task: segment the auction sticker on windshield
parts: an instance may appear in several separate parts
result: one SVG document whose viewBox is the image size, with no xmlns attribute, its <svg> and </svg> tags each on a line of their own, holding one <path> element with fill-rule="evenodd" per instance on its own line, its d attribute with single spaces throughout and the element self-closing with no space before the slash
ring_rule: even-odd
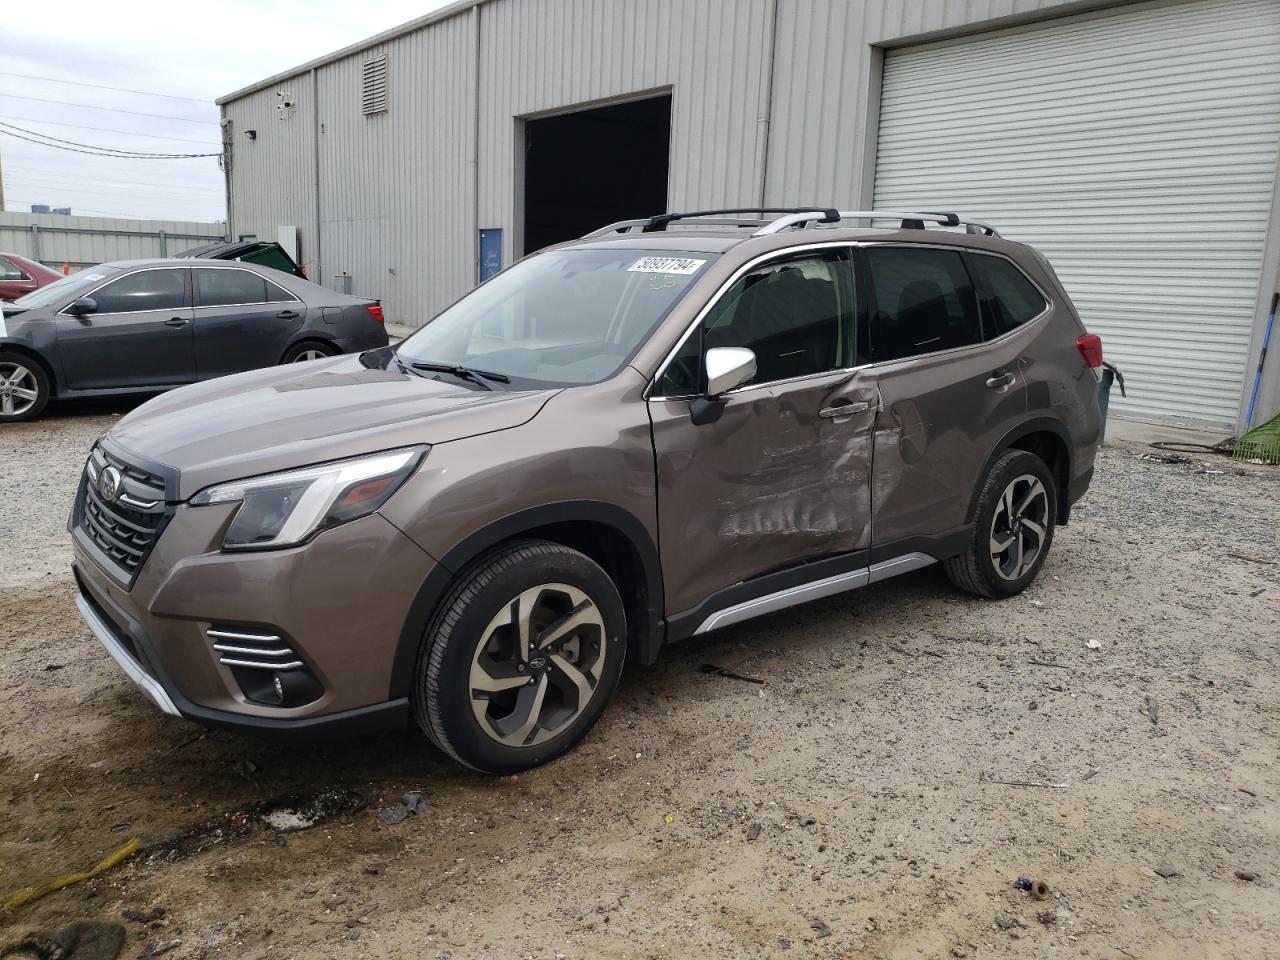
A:
<svg viewBox="0 0 1280 960">
<path fill-rule="evenodd" d="M 664 257 L 646 257 L 638 260 L 628 268 L 628 272 L 637 272 L 680 275 L 690 275 L 696 273 L 707 261 L 703 259 Z"/>
</svg>

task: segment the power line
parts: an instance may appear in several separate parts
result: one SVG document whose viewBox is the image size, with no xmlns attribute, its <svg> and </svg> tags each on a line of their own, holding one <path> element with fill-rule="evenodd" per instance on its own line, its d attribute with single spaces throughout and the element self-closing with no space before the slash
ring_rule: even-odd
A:
<svg viewBox="0 0 1280 960">
<path fill-rule="evenodd" d="M 186 185 L 168 182 L 161 184 L 140 184 L 117 180 L 111 180 L 94 177 L 91 184 L 79 185 L 65 178 L 44 177 L 18 171 L 13 180 L 25 183 L 33 183 L 47 189 L 55 189 L 65 193 L 96 193 L 100 187 L 128 187 L 131 194 L 140 193 L 170 194 L 181 196 L 189 196 L 202 192 L 222 196 L 223 188 L 195 185 Z"/>
<path fill-rule="evenodd" d="M 0 72 L 0 76 L 79 86 L 169 99 L 187 101 L 208 104 L 208 100 L 127 88 L 121 88 L 107 85 L 37 76 L 14 73 Z"/>
<path fill-rule="evenodd" d="M 115 211 L 107 211 L 84 207 L 78 207 L 72 207 L 90 214 L 127 219 L 162 220 L 176 220 L 180 222 L 206 222 L 219 223 L 224 221 L 218 220 L 207 220 L 199 219 L 195 220 L 185 217 L 157 216 L 139 216 L 135 213 L 123 213 Z M 16 198 L 7 199 L 8 203 L 24 204 L 28 206 L 44 203 L 46 201 L 35 201 Z"/>
<path fill-rule="evenodd" d="M 212 141 L 203 141 L 186 138 L 180 138 L 108 128 L 76 124 L 39 118 L 33 118 L 4 116 L 0 119 L 9 121 L 28 122 L 102 132 L 119 134 L 136 137 L 204 145 L 217 145 Z"/>
<path fill-rule="evenodd" d="M 196 154 L 168 154 L 134 151 L 124 151 L 113 148 L 106 148 L 69 141 L 38 133 L 0 121 L 0 133 L 28 142 L 61 150 L 98 156 L 134 159 L 184 159 L 222 156 L 221 152 Z M 32 139 L 36 137 L 44 139 Z"/>
<path fill-rule="evenodd" d="M 6 97 L 44 103 L 49 103 L 85 109 L 89 109 L 182 122 L 219 126 L 218 121 L 201 120 L 133 111 L 110 107 L 78 103 L 71 101 L 33 97 L 7 93 L 0 93 L 0 98 Z"/>
</svg>

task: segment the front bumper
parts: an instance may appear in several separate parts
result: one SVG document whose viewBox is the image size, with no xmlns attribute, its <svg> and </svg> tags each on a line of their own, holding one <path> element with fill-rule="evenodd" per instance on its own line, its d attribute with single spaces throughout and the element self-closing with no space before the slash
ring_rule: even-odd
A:
<svg viewBox="0 0 1280 960">
<path fill-rule="evenodd" d="M 409 713 L 407 698 L 390 694 L 392 667 L 407 611 L 435 562 L 378 513 L 324 532 L 303 546 L 285 550 L 230 554 L 217 549 L 235 508 L 177 506 L 134 582 L 123 582 L 78 524 L 72 526 L 75 576 L 81 592 L 76 605 L 95 636 L 120 667 L 162 711 L 214 726 L 286 732 L 374 730 L 405 726 Z M 286 639 L 321 689 L 314 701 L 286 708 L 261 702 L 246 692 L 242 672 L 225 664 L 207 631 L 246 623 L 268 625 Z"/>
</svg>

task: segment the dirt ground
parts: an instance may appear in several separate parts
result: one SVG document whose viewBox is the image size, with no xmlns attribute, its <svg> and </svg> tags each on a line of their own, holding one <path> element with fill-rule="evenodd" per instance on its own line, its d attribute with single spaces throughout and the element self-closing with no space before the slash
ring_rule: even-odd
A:
<svg viewBox="0 0 1280 960">
<path fill-rule="evenodd" d="M 1173 465 L 1142 458 L 1147 448 L 1120 444 L 1102 452 L 1093 489 L 1058 537 L 1040 580 L 1019 599 L 993 604 L 956 593 L 936 568 L 738 626 L 670 650 L 657 667 L 629 675 L 596 731 L 568 758 L 518 778 L 488 779 L 457 768 L 409 733 L 327 744 L 285 745 L 165 718 L 128 682 L 76 617 L 64 522 L 86 449 L 123 406 L 65 408 L 41 423 L 0 429 L 0 496 L 9 507 L 0 567 L 0 901 L 16 889 L 93 865 L 136 835 L 148 846 L 120 866 L 0 917 L 0 942 L 83 918 L 124 922 L 129 935 L 122 956 L 452 958 L 952 957 L 1280 958 L 1280 471 L 1211 458 Z M 353 788 L 368 804 L 298 833 L 277 832 L 252 813 L 255 802 L 333 787 Z M 424 794 L 430 808 L 391 826 L 377 817 L 410 790 Z M 1052 893 L 1040 903 L 1014 885 L 1019 876 L 1045 879 Z M 762 685 L 701 672 L 705 662 L 764 680 Z"/>
</svg>

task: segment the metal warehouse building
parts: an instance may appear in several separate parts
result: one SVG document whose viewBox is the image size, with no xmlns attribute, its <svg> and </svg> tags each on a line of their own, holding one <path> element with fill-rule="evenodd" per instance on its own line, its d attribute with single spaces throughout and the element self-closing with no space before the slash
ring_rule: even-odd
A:
<svg viewBox="0 0 1280 960">
<path fill-rule="evenodd" d="M 955 210 L 997 226 L 1006 237 L 1031 242 L 1051 257 L 1084 318 L 1130 381 L 1130 399 L 1111 401 L 1122 416 L 1232 428 L 1241 424 L 1254 377 L 1280 261 L 1280 3 L 1275 0 L 1162 0 L 1132 3 L 1029 0 L 467 0 L 220 99 L 227 158 L 230 228 L 233 235 L 275 239 L 283 226 L 313 278 L 383 300 L 389 318 L 417 326 L 515 257 L 615 220 L 669 210 L 807 203 L 852 208 Z M 1257 420 L 1280 409 L 1280 355 L 1267 368 Z"/>
</svg>

